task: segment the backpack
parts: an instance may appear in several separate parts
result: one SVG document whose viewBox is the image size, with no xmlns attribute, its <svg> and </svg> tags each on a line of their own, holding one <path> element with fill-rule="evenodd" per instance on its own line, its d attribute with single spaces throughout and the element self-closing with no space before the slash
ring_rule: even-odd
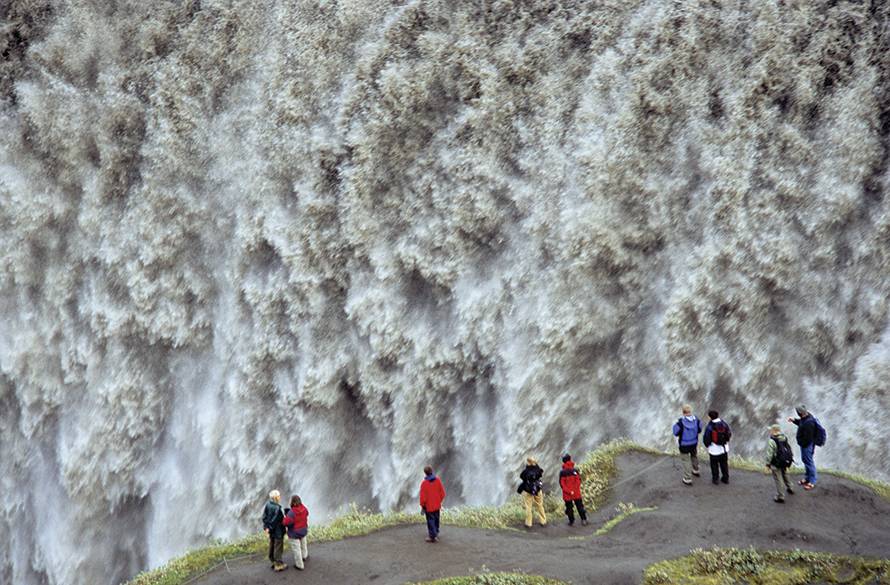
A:
<svg viewBox="0 0 890 585">
<path fill-rule="evenodd" d="M 793 462 L 793 452 L 787 440 L 781 440 L 776 437 L 771 438 L 776 444 L 776 451 L 771 463 L 771 464 L 783 469 L 789 468 Z"/>
<path fill-rule="evenodd" d="M 827 435 L 826 431 L 819 421 L 814 416 L 814 443 L 816 446 L 823 447 L 826 441 Z"/>
<path fill-rule="evenodd" d="M 731 437 L 731 432 L 728 425 L 722 420 L 712 426 L 711 435 L 711 442 L 716 445 L 723 446 L 727 444 Z"/>
<path fill-rule="evenodd" d="M 542 470 L 539 468 L 528 468 L 522 473 L 521 477 L 522 481 L 517 489 L 517 494 L 526 491 L 532 495 L 536 495 L 543 489 L 542 474 Z"/>
<path fill-rule="evenodd" d="M 679 428 L 679 433 L 677 436 L 678 444 L 682 445 L 683 436 L 685 429 L 683 423 L 684 417 L 680 417 L 676 423 Z M 698 430 L 699 434 L 701 429 L 699 419 L 696 417 L 692 417 L 695 419 L 697 432 Z M 698 442 L 698 433 L 696 433 L 695 441 Z"/>
</svg>

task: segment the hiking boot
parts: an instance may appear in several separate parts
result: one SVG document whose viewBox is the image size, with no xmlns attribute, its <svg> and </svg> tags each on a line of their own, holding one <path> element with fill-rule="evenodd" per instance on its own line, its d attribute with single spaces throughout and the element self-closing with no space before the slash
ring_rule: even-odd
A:
<svg viewBox="0 0 890 585">
<path fill-rule="evenodd" d="M 567 524 L 569 525 L 567 526 L 571 526 L 570 527 L 574 525 L 574 520 L 569 520 Z"/>
<path fill-rule="evenodd" d="M 286 565 L 282 563 L 281 564 L 277 564 L 274 569 L 277 572 L 281 572 L 287 569 L 287 565 Z"/>
<path fill-rule="evenodd" d="M 719 484 L 719 480 L 717 479 L 712 479 L 712 483 L 715 485 L 717 485 Z"/>
<path fill-rule="evenodd" d="M 692 473 L 693 476 L 700 477 L 700 471 L 698 470 L 693 470 Z"/>
<path fill-rule="evenodd" d="M 689 486 L 691 486 L 693 482 L 692 481 L 691 479 L 683 478 L 682 481 L 683 484 Z"/>
<path fill-rule="evenodd" d="M 786 490 L 788 495 L 793 495 L 794 493 L 793 489 L 790 487 L 786 486 Z"/>
<path fill-rule="evenodd" d="M 779 503 L 785 503 L 785 499 L 781 497 L 776 496 L 775 498 L 774 496 L 774 502 Z"/>
<path fill-rule="evenodd" d="M 425 539 L 425 542 L 430 543 L 435 543 L 437 539 L 429 537 Z"/>
<path fill-rule="evenodd" d="M 720 481 L 724 484 L 729 484 L 729 480 L 728 478 L 724 478 Z"/>
<path fill-rule="evenodd" d="M 583 527 L 584 526 L 587 526 L 589 523 L 587 519 L 582 519 L 581 523 Z"/>
</svg>

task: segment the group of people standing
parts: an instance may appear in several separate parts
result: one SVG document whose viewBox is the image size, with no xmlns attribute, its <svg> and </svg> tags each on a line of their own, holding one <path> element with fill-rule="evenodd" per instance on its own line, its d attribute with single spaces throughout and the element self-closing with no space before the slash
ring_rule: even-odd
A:
<svg viewBox="0 0 890 585">
<path fill-rule="evenodd" d="M 728 445 L 732 435 L 731 427 L 726 422 L 719 418 L 719 413 L 715 410 L 711 410 L 708 414 L 710 421 L 705 428 L 702 440 L 708 452 L 713 483 L 729 484 L 728 453 Z M 682 482 L 686 485 L 692 485 L 692 477 L 700 475 L 698 452 L 699 437 L 702 433 L 702 425 L 700 419 L 692 413 L 692 406 L 684 405 L 682 409 L 683 416 L 673 425 L 673 434 L 678 437 L 679 449 L 680 453 L 689 457 L 683 457 L 683 477 Z"/>
<path fill-rule="evenodd" d="M 699 435 L 708 453 L 712 480 L 715 485 L 729 483 L 729 444 L 732 438 L 732 430 L 715 409 L 708 412 L 709 422 L 704 427 L 689 405 L 683 405 L 681 417 L 673 424 L 672 432 L 677 439 L 683 465 L 682 483 L 691 487 L 694 477 L 700 476 L 698 453 Z M 264 530 L 270 537 L 269 558 L 275 571 L 283 571 L 286 567 L 282 560 L 285 532 L 291 544 L 296 569 L 303 570 L 308 559 L 308 511 L 297 494 L 291 497 L 290 508 L 283 509 L 280 503 L 280 493 L 273 489 L 264 508 L 263 519 Z M 798 418 L 789 417 L 787 421 L 798 426 L 797 439 L 806 473 L 799 483 L 804 490 L 813 490 L 818 479 L 814 459 L 815 447 L 825 445 L 825 430 L 804 405 L 796 408 Z M 793 462 L 793 452 L 779 425 L 770 425 L 765 463 L 774 480 L 776 492 L 774 501 L 784 503 L 786 494 L 794 493 L 786 472 Z M 548 525 L 544 506 L 543 471 L 534 457 L 528 457 L 516 492 L 521 494 L 525 512 L 525 527 L 532 528 L 534 512 L 542 526 Z M 419 490 L 419 503 L 426 520 L 428 536 L 425 542 L 434 543 L 439 539 L 441 506 L 446 496 L 444 485 L 431 466 L 425 466 Z M 575 510 L 584 526 L 588 524 L 581 491 L 581 476 L 569 454 L 564 454 L 559 479 L 569 527 L 575 524 Z"/>
<path fill-rule="evenodd" d="M 697 453 L 700 435 L 709 455 L 712 481 L 715 485 L 720 483 L 729 484 L 728 450 L 732 434 L 730 426 L 720 418 L 717 410 L 710 410 L 708 414 L 710 420 L 703 430 L 700 420 L 692 412 L 691 406 L 685 404 L 682 408 L 682 415 L 674 424 L 672 430 L 677 439 L 683 463 L 682 484 L 692 485 L 694 476 L 701 476 Z M 815 488 L 818 477 L 814 460 L 815 447 L 825 445 L 826 432 L 819 422 L 808 410 L 805 405 L 796 407 L 797 417 L 788 417 L 788 422 L 795 424 L 798 428 L 796 437 L 805 469 L 805 477 L 798 483 L 804 490 L 809 491 Z M 765 466 L 772 474 L 776 491 L 774 502 L 784 503 L 786 494 L 794 494 L 786 472 L 793 462 L 793 452 L 779 424 L 770 425 L 765 458 Z"/>
<path fill-rule="evenodd" d="M 541 525 L 545 526 L 547 522 L 546 512 L 543 503 L 543 471 L 535 458 L 529 457 L 526 461 L 526 466 L 520 474 L 520 481 L 517 491 L 522 497 L 525 510 L 525 526 L 529 528 L 533 527 L 533 509 L 537 514 Z M 565 454 L 562 458 L 562 468 L 559 475 L 559 481 L 569 526 L 574 525 L 576 509 L 583 525 L 588 525 L 587 516 L 581 492 L 581 477 L 570 454 Z"/>
<path fill-rule="evenodd" d="M 269 559 L 271 563 L 271 568 L 277 572 L 284 571 L 288 567 L 283 561 L 284 535 L 287 534 L 293 552 L 295 569 L 303 570 L 305 566 L 305 561 L 309 559 L 308 548 L 308 520 L 309 512 L 298 495 L 292 495 L 290 502 L 290 507 L 283 509 L 280 503 L 281 497 L 279 490 L 272 490 L 269 495 L 269 499 L 264 508 L 263 517 L 264 532 L 269 536 Z"/>
<path fill-rule="evenodd" d="M 520 481 L 517 491 L 522 497 L 525 513 L 525 526 L 529 528 L 533 527 L 533 516 L 536 512 L 541 526 L 547 526 L 547 515 L 544 506 L 543 471 L 535 458 L 529 457 L 526 461 L 526 466 L 520 474 Z M 426 518 L 428 534 L 426 542 L 433 543 L 438 542 L 441 506 L 447 494 L 441 481 L 434 473 L 432 467 L 428 466 L 424 468 L 424 478 L 420 485 L 419 494 L 419 504 Z M 563 465 L 559 477 L 568 524 L 574 526 L 576 509 L 582 525 L 589 524 L 581 493 L 581 477 L 569 453 L 562 456 Z"/>
</svg>

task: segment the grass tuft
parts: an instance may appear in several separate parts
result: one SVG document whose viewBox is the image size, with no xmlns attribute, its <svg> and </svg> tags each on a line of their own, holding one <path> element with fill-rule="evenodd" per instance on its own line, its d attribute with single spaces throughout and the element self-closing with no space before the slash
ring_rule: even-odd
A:
<svg viewBox="0 0 890 585">
<path fill-rule="evenodd" d="M 689 555 L 678 559 L 663 561 L 650 566 L 644 572 L 643 585 L 721 585 L 725 583 L 744 583 L 752 585 L 805 585 L 813 582 L 890 585 L 890 561 L 841 556 L 796 550 L 792 551 L 771 551 L 761 552 L 754 549 L 715 548 L 711 549 L 696 549 Z"/>
<path fill-rule="evenodd" d="M 571 585 L 564 581 L 533 575 L 528 575 L 520 573 L 483 573 L 478 575 L 461 577 L 452 577 L 419 583 L 412 584 L 414 585 Z"/>
<path fill-rule="evenodd" d="M 658 509 L 657 507 L 637 507 L 636 504 L 620 502 L 616 508 L 616 515 L 610 519 L 601 527 L 595 533 L 596 536 L 602 536 L 606 534 L 623 521 L 629 517 L 635 514 L 654 511 Z"/>
</svg>

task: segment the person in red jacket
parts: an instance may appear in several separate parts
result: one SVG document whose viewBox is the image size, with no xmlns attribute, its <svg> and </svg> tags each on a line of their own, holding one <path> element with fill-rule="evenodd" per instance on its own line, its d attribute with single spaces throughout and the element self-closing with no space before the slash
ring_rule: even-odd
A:
<svg viewBox="0 0 890 585">
<path fill-rule="evenodd" d="M 568 518 L 568 525 L 572 526 L 575 520 L 573 506 L 577 508 L 581 521 L 582 525 L 588 525 L 587 518 L 581 493 L 581 480 L 580 473 L 574 467 L 574 463 L 569 454 L 565 454 L 562 459 L 563 463 L 559 481 L 562 489 L 565 506 L 565 512 Z"/>
<path fill-rule="evenodd" d="M 287 529 L 287 533 L 294 557 L 294 561 L 295 567 L 299 570 L 304 570 L 304 561 L 309 559 L 308 550 L 308 510 L 303 504 L 299 495 L 293 495 L 291 499 L 290 506 L 286 513 L 282 523 Z"/>
<path fill-rule="evenodd" d="M 434 474 L 431 466 L 427 466 L 423 469 L 425 477 L 420 486 L 419 499 L 420 506 L 426 516 L 428 532 L 428 537 L 425 542 L 433 543 L 438 541 L 441 505 L 446 496 L 444 487 L 440 479 Z"/>
</svg>

